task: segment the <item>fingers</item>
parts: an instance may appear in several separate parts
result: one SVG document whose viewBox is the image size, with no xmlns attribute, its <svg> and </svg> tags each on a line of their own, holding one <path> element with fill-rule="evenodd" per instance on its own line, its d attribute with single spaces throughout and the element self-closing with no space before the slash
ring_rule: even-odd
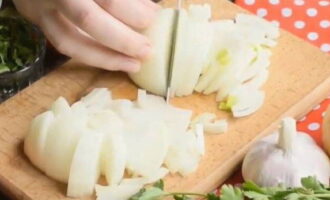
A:
<svg viewBox="0 0 330 200">
<path fill-rule="evenodd" d="M 51 13 L 53 14 L 44 17 L 42 21 L 41 26 L 45 34 L 50 41 L 60 52 L 85 63 L 92 66 L 96 66 L 104 69 L 111 70 L 136 71 L 140 68 L 140 62 L 137 60 L 132 58 L 109 49 L 101 45 L 92 39 L 83 35 L 69 22 L 63 17 L 58 14 Z"/>
<path fill-rule="evenodd" d="M 119 20 L 128 25 L 134 28 L 139 29 L 143 29 L 148 27 L 152 22 L 155 17 L 156 13 L 159 8 L 159 6 L 158 5 L 153 3 L 149 0 L 96 0 L 97 3 L 105 10 Z"/>
<path fill-rule="evenodd" d="M 103 44 L 112 49 L 120 52 L 129 56 L 143 59 L 147 57 L 151 54 L 152 49 L 150 44 L 147 38 L 140 34 L 136 32 L 120 21 L 112 16 L 99 6 L 93 1 L 87 0 L 82 1 L 70 0 L 59 0 L 58 3 L 59 8 L 64 14 L 68 18 L 76 25 L 81 29 L 96 39 L 99 43 Z"/>
</svg>

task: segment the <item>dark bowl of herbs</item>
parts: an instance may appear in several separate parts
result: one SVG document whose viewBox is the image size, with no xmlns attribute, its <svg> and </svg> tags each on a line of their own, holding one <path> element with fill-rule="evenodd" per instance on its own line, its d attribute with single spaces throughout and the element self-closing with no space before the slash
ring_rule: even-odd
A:
<svg viewBox="0 0 330 200">
<path fill-rule="evenodd" d="M 46 40 L 38 28 L 28 22 L 14 11 L 8 9 L 0 11 L 0 102 L 1 102 L 12 96 L 22 89 L 28 86 L 40 77 L 43 73 L 43 64 L 46 48 Z"/>
</svg>

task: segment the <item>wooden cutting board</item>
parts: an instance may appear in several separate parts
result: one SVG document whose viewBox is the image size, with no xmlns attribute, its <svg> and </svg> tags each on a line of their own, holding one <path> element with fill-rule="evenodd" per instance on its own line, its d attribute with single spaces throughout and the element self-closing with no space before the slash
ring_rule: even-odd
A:
<svg viewBox="0 0 330 200">
<path fill-rule="evenodd" d="M 195 94 L 188 97 L 172 99 L 172 103 L 181 107 L 191 109 L 197 113 L 206 112 L 216 112 L 219 117 L 228 118 L 230 125 L 229 131 L 221 135 L 206 135 L 206 153 L 197 172 L 187 177 L 183 178 L 177 175 L 172 175 L 166 178 L 167 189 L 173 191 L 199 191 L 203 192 L 212 190 L 226 179 L 240 163 L 251 143 L 274 130 L 280 119 L 285 116 L 291 116 L 300 117 L 327 96 L 330 92 L 330 57 L 312 46 L 284 31 L 283 30 L 278 45 L 273 51 L 270 74 L 270 78 L 264 88 L 266 92 L 266 102 L 258 112 L 251 116 L 239 119 L 232 119 L 230 115 L 216 110 L 215 96 L 204 96 Z M 9 100 L 0 105 L 0 188 L 13 197 L 20 200 L 29 199 L 38 200 L 51 199 L 65 199 L 66 186 L 50 179 L 31 165 L 23 153 L 23 137 L 27 132 L 31 119 L 41 112 L 46 110 L 57 97 L 63 96 L 72 102 L 78 99 L 89 90 L 96 87 L 107 87 L 112 89 L 115 97 L 135 98 L 136 88 L 123 73 L 107 72 L 81 65 L 74 61 L 70 61 Z M 208 3 L 212 5 L 214 19 L 233 18 L 236 13 L 245 11 L 226 0 L 186 0 L 186 3 Z M 175 5 L 173 1 L 169 0 L 164 3 L 165 6 Z"/>
</svg>

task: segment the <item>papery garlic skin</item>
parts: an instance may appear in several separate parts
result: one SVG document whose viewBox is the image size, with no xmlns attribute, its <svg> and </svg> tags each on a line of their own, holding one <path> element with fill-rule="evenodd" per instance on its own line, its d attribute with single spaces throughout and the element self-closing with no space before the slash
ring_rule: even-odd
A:
<svg viewBox="0 0 330 200">
<path fill-rule="evenodd" d="M 309 176 L 314 176 L 322 183 L 329 186 L 330 168 L 330 162 L 328 157 L 323 151 L 314 141 L 310 136 L 304 133 L 296 133 L 295 122 L 292 118 L 285 118 L 282 123 L 282 128 L 280 131 L 266 137 L 256 143 L 248 152 L 243 162 L 242 173 L 245 181 L 252 181 L 259 185 L 266 187 L 276 186 L 282 184 L 288 187 L 297 187 L 301 186 L 301 178 Z"/>
</svg>

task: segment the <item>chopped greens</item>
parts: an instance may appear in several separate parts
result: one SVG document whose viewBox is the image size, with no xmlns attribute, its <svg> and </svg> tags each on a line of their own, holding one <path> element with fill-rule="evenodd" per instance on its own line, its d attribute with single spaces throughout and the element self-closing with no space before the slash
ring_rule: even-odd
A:
<svg viewBox="0 0 330 200">
<path fill-rule="evenodd" d="M 212 193 L 205 194 L 191 193 L 171 193 L 163 191 L 163 181 L 158 182 L 154 185 L 150 187 L 141 189 L 137 194 L 130 198 L 130 200 L 160 200 L 164 199 L 185 200 L 198 200 L 196 199 L 205 200 L 330 200 L 330 188 L 326 187 L 322 184 L 314 177 L 307 177 L 301 179 L 302 187 L 292 188 L 287 188 L 281 185 L 277 187 L 261 187 L 252 182 L 248 181 L 243 183 L 242 187 L 238 187 L 230 185 L 223 185 L 221 189 L 220 195 Z M 159 183 L 161 183 L 161 187 L 159 187 Z"/>
<path fill-rule="evenodd" d="M 22 18 L 18 16 L 13 12 L 7 9 L 0 11 L 0 73 L 11 72 L 17 71 L 22 69 L 36 60 L 39 50 L 39 46 L 36 38 L 33 38 L 35 32 L 30 24 Z"/>
</svg>

